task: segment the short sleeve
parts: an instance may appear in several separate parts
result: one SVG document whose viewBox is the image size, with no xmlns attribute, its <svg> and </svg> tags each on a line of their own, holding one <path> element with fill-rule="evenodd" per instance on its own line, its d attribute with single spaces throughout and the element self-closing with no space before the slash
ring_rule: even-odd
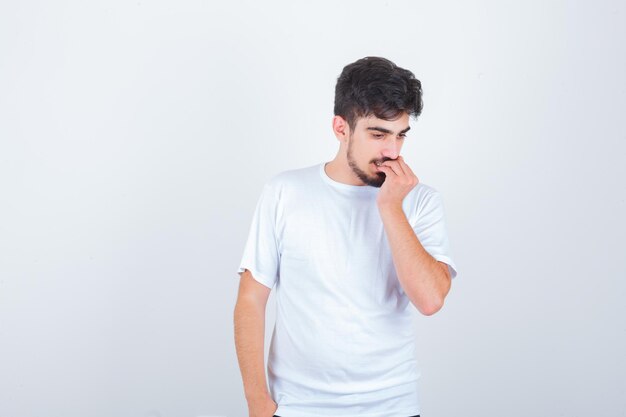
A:
<svg viewBox="0 0 626 417">
<path fill-rule="evenodd" d="M 451 279 L 457 275 L 457 269 L 452 257 L 447 231 L 444 206 L 440 193 L 435 190 L 426 195 L 418 208 L 416 218 L 413 222 L 412 226 L 420 242 L 426 251 L 434 258 L 439 261 L 446 263 L 449 268 Z"/>
<path fill-rule="evenodd" d="M 279 256 L 277 247 L 276 232 L 276 217 L 278 200 L 274 188 L 266 183 L 258 200 L 252 220 L 240 265 L 237 273 L 240 274 L 248 269 L 256 280 L 271 289 L 278 278 Z"/>
</svg>

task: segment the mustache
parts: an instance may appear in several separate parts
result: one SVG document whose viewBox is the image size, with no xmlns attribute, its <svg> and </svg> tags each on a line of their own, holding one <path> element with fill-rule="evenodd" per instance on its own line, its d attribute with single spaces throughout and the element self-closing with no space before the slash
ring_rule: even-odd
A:
<svg viewBox="0 0 626 417">
<path fill-rule="evenodd" d="M 372 162 L 376 164 L 383 164 L 381 163 L 388 161 L 393 160 L 395 159 L 388 158 L 384 158 L 381 160 L 373 160 Z"/>
</svg>

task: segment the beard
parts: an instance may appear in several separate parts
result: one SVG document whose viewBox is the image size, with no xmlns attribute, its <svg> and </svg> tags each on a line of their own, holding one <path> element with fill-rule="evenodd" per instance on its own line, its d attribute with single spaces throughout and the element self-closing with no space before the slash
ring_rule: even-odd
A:
<svg viewBox="0 0 626 417">
<path fill-rule="evenodd" d="M 354 173 L 361 181 L 367 185 L 379 188 L 381 187 L 385 180 L 386 176 L 384 172 L 378 172 L 373 176 L 368 176 L 368 174 L 357 166 L 356 160 L 353 157 L 352 152 L 352 138 L 350 138 L 347 151 L 347 160 L 348 164 Z M 373 160 L 372 162 L 377 162 L 379 161 Z M 384 159 L 388 160 L 389 158 Z"/>
</svg>

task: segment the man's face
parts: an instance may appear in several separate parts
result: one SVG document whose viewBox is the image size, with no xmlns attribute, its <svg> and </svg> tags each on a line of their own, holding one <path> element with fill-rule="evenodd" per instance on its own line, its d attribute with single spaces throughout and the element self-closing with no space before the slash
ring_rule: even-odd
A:
<svg viewBox="0 0 626 417">
<path fill-rule="evenodd" d="M 403 144 L 405 135 L 409 128 L 409 117 L 408 113 L 403 113 L 398 119 L 390 121 L 371 116 L 364 118 L 359 118 L 354 129 L 349 135 L 347 150 L 347 158 L 348 164 L 355 175 L 366 185 L 381 187 L 385 180 L 385 174 L 377 169 L 376 163 L 397 159 Z"/>
</svg>

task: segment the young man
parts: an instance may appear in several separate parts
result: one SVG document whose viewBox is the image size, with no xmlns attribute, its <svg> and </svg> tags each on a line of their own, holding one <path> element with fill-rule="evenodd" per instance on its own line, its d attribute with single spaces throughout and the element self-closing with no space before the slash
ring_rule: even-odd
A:
<svg viewBox="0 0 626 417">
<path fill-rule="evenodd" d="M 408 71 L 383 58 L 367 57 L 346 66 L 337 81 L 332 129 L 339 142 L 339 150 L 332 161 L 278 173 L 265 184 L 257 204 L 238 272 L 241 276 L 238 297 L 234 312 L 235 342 L 250 417 L 311 417 L 334 416 L 409 417 L 420 414 L 417 387 L 419 372 L 416 361 L 411 303 L 421 314 L 432 315 L 440 309 L 457 273 L 450 251 L 441 196 L 435 189 L 422 183 L 400 154 L 409 126 L 409 116 L 419 117 L 422 109 L 421 83 Z M 268 362 L 269 392 L 266 384 L 264 364 L 265 302 L 274 286 L 277 309 Z"/>
</svg>

